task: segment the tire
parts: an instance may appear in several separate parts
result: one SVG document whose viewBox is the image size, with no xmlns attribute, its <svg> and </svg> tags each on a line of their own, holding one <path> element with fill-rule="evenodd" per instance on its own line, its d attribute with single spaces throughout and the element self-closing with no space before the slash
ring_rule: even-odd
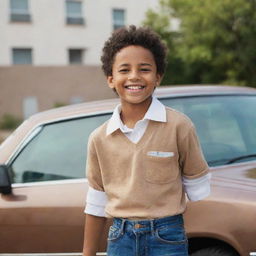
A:
<svg viewBox="0 0 256 256">
<path fill-rule="evenodd" d="M 201 249 L 191 254 L 190 256 L 239 256 L 236 252 L 232 251 L 231 250 L 221 246 L 212 246 L 214 247 L 210 247 L 202 249 Z"/>
</svg>

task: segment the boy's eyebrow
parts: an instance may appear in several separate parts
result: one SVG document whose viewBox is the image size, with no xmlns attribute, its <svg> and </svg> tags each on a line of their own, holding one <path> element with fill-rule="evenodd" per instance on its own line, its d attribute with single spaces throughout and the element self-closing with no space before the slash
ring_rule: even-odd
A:
<svg viewBox="0 0 256 256">
<path fill-rule="evenodd" d="M 152 66 L 152 64 L 148 63 L 142 63 L 139 65 L 144 66 Z"/>
<path fill-rule="evenodd" d="M 131 66 L 129 64 L 125 63 L 122 64 L 118 66 L 120 67 L 124 67 Z"/>
</svg>

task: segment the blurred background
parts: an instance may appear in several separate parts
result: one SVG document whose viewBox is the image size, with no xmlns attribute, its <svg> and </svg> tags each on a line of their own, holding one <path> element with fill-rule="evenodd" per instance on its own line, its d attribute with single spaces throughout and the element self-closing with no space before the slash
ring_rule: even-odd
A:
<svg viewBox="0 0 256 256">
<path fill-rule="evenodd" d="M 114 0 L 0 0 L 0 142 L 25 119 L 35 113 L 52 108 L 94 100 L 117 97 L 108 87 L 100 65 L 101 50 L 104 42 L 115 29 L 132 24 L 150 26 L 161 35 L 169 49 L 167 71 L 161 85 L 208 84 L 217 84 L 238 85 L 256 87 L 256 0 L 250 0 Z"/>
</svg>

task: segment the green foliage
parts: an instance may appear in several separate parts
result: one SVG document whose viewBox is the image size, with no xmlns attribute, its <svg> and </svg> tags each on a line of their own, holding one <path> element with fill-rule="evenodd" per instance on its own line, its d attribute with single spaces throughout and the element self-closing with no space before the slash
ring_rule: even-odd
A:
<svg viewBox="0 0 256 256">
<path fill-rule="evenodd" d="M 61 102 L 56 102 L 55 104 L 54 102 L 53 108 L 56 108 L 65 106 L 68 104 Z"/>
<path fill-rule="evenodd" d="M 21 124 L 22 120 L 10 114 L 4 114 L 0 120 L 0 129 L 5 130 L 13 130 L 19 126 Z"/>
<path fill-rule="evenodd" d="M 151 27 L 157 32 L 159 33 L 166 45 L 168 49 L 168 64 L 167 68 L 162 84 L 181 84 L 185 82 L 182 76 L 177 76 L 174 74 L 181 73 L 183 69 L 183 64 L 177 53 L 177 49 L 175 46 L 175 42 L 179 40 L 179 33 L 170 30 L 171 25 L 170 20 L 169 14 L 165 9 L 161 9 L 161 15 L 150 9 L 150 10 L 147 11 L 147 19 L 144 23 L 144 25 Z"/>
<path fill-rule="evenodd" d="M 251 86 L 256 86 L 256 0 L 161 0 L 160 3 L 161 8 L 159 12 L 151 10 L 147 13 L 145 24 L 151 27 L 160 34 L 167 43 L 169 50 L 168 58 L 169 62 L 166 79 L 165 83 L 173 84 L 186 83 L 224 83 Z M 175 32 L 170 29 L 170 25 L 171 18 L 177 18 L 181 21 L 179 30 Z"/>
</svg>

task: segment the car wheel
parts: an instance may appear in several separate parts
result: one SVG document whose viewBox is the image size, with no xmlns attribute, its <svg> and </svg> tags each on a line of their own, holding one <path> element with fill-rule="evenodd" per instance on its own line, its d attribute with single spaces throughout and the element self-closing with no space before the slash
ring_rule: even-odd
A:
<svg viewBox="0 0 256 256">
<path fill-rule="evenodd" d="M 221 246 L 212 246 L 214 247 L 210 247 L 202 249 L 201 249 L 189 255 L 192 256 L 239 256 L 236 252 L 232 251 L 231 250 Z"/>
</svg>

